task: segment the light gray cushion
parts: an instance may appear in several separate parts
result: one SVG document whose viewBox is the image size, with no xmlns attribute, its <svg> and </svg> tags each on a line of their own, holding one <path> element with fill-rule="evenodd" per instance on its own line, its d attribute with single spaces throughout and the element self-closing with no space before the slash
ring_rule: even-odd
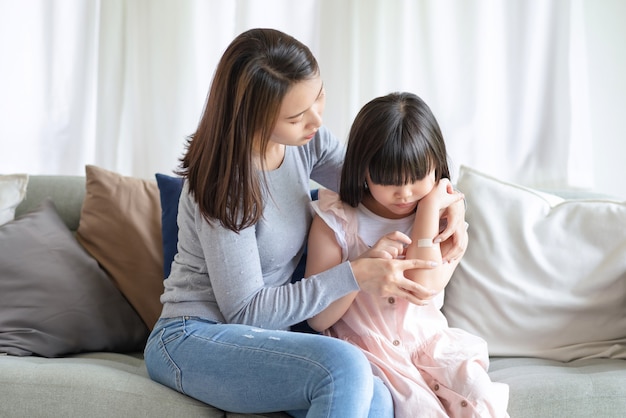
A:
<svg viewBox="0 0 626 418">
<path fill-rule="evenodd" d="M 511 417 L 586 418 L 590 417 L 605 418 L 622 418 L 626 409 L 626 361 L 617 359 L 595 359 L 579 360 L 565 363 L 553 360 L 526 358 L 492 358 L 490 368 L 490 376 L 492 380 L 509 384 L 510 395 L 508 411 Z"/>
<path fill-rule="evenodd" d="M 58 215 L 52 202 L 47 199 L 39 209 L 4 225 L 0 226 L 0 352 L 21 356 L 34 354 L 47 357 L 54 357 L 72 353 L 91 351 L 130 351 L 141 350 L 147 337 L 148 330 L 139 317 L 98 264 L 79 244 Z"/>
</svg>

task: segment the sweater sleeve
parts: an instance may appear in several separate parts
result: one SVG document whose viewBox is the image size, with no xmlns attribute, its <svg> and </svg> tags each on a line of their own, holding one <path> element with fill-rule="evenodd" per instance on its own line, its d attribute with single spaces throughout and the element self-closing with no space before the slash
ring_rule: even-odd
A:
<svg viewBox="0 0 626 418">
<path fill-rule="evenodd" d="M 214 295 L 225 322 L 246 324 L 271 329 L 286 329 L 317 314 L 335 300 L 359 288 L 354 276 L 349 263 L 343 263 L 327 271 L 306 280 L 274 286 L 268 286 L 262 272 L 254 227 L 247 228 L 238 234 L 218 225 L 202 222 L 200 234 L 203 250 Z"/>
<path fill-rule="evenodd" d="M 338 192 L 343 162 L 345 155 L 345 144 L 341 143 L 326 127 L 321 127 L 318 132 L 319 138 L 308 145 L 313 148 L 310 152 L 310 155 L 314 155 L 316 159 L 313 163 L 310 176 L 312 180 L 333 191 Z"/>
</svg>

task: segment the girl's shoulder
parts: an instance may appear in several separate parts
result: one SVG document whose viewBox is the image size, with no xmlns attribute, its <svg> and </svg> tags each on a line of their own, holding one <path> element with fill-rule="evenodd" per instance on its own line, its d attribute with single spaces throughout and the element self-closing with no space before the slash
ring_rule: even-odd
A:
<svg viewBox="0 0 626 418">
<path fill-rule="evenodd" d="M 354 223 L 356 220 L 356 209 L 346 204 L 340 199 L 339 194 L 331 190 L 323 188 L 319 190 L 317 202 L 313 202 L 314 208 L 317 214 L 327 221 L 329 218 L 333 218 L 337 222 L 345 226 Z"/>
</svg>

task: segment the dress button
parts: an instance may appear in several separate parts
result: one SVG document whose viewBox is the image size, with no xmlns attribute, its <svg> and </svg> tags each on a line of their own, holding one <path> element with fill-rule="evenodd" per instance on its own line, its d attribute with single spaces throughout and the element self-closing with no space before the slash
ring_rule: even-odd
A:
<svg viewBox="0 0 626 418">
<path fill-rule="evenodd" d="M 394 340 L 393 343 L 394 346 L 396 346 L 400 345 L 400 341 L 398 340 Z"/>
<path fill-rule="evenodd" d="M 434 387 L 434 391 L 438 391 L 440 387 L 439 384 L 435 384 Z"/>
<path fill-rule="evenodd" d="M 467 407 L 468 404 L 466 400 L 464 400 L 461 402 L 461 406 L 463 407 Z"/>
<path fill-rule="evenodd" d="M 389 297 L 388 299 L 388 303 L 390 304 L 394 304 L 395 302 L 395 301 L 394 297 Z"/>
</svg>

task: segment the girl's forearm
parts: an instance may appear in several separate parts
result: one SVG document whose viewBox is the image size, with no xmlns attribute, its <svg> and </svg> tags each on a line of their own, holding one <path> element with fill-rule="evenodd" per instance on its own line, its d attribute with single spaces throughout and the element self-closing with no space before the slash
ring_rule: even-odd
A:
<svg viewBox="0 0 626 418">
<path fill-rule="evenodd" d="M 356 296 L 357 292 L 353 292 L 333 302 L 323 311 L 311 318 L 307 321 L 309 326 L 318 332 L 322 332 L 329 328 L 343 316 L 350 306 Z"/>
<path fill-rule="evenodd" d="M 424 200 L 418 206 L 411 236 L 412 243 L 407 247 L 406 254 L 406 258 L 410 259 L 412 258 L 436 261 L 440 266 L 432 269 L 425 269 L 407 270 L 404 275 L 410 279 L 417 282 L 430 289 L 437 292 L 443 289 L 441 281 L 442 271 L 441 265 L 442 259 L 440 247 L 439 243 L 434 243 L 433 240 L 439 233 L 439 207 Z"/>
</svg>

